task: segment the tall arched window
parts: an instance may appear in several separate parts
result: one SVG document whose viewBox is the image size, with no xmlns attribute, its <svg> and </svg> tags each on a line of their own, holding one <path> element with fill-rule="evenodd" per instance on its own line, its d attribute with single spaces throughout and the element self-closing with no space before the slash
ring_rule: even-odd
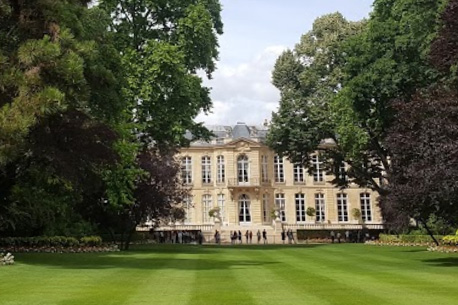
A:
<svg viewBox="0 0 458 305">
<path fill-rule="evenodd" d="M 212 207 L 212 199 L 211 195 L 207 194 L 204 194 L 202 198 L 202 206 L 203 218 L 202 218 L 204 223 L 209 223 L 211 220 L 209 214 L 209 212 Z"/>
<path fill-rule="evenodd" d="M 209 156 L 203 156 L 201 160 L 202 160 L 202 183 L 207 184 L 211 183 L 211 160 Z"/>
<path fill-rule="evenodd" d="M 239 184 L 245 184 L 249 182 L 249 161 L 247 156 L 245 155 L 240 155 L 237 159 L 237 164 L 238 180 Z"/>
<path fill-rule="evenodd" d="M 225 181 L 225 169 L 224 156 L 220 155 L 218 156 L 217 157 L 217 183 L 224 183 Z"/>
<path fill-rule="evenodd" d="M 250 198 L 246 194 L 242 194 L 239 198 L 239 222 L 242 223 L 247 223 L 251 222 L 250 205 Z"/>
</svg>

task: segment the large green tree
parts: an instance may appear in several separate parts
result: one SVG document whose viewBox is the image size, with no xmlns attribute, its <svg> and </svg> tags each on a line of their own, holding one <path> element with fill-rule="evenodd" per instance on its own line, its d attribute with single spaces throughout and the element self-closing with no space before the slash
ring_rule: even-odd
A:
<svg viewBox="0 0 458 305">
<path fill-rule="evenodd" d="M 331 102 L 339 91 L 345 78 L 342 44 L 349 38 L 360 33 L 365 25 L 365 21 L 357 22 L 347 21 L 339 12 L 323 16 L 315 20 L 312 30 L 302 36 L 300 41 L 293 50 L 286 50 L 278 59 L 273 70 L 273 83 L 281 92 L 280 107 L 278 113 L 274 113 L 268 137 L 268 143 L 275 151 L 288 157 L 295 163 L 309 164 L 311 153 L 315 152 L 324 139 L 331 139 L 335 142 L 338 142 L 335 132 L 337 122 L 332 120 L 333 115 L 331 106 Z M 336 145 L 328 148 L 325 153 L 335 156 L 335 167 L 339 169 L 341 161 L 335 154 Z M 334 168 L 334 164 L 328 163 L 330 169 Z"/>
<path fill-rule="evenodd" d="M 201 69 L 210 77 L 215 68 L 215 61 L 218 55 L 217 35 L 222 33 L 222 24 L 220 15 L 221 7 L 218 0 L 189 0 L 185 1 L 173 0 L 102 0 L 100 6 L 110 12 L 113 17 L 111 28 L 116 35 L 118 49 L 123 55 L 123 63 L 128 75 L 128 84 L 125 88 L 126 97 L 132 104 L 133 117 L 138 126 L 142 141 L 147 145 L 173 147 L 183 145 L 188 143 L 184 136 L 186 130 L 190 131 L 197 137 L 209 137 L 209 132 L 200 124 L 194 122 L 194 118 L 202 111 L 208 111 L 211 106 L 208 89 L 202 85 L 202 78 L 196 73 Z"/>
<path fill-rule="evenodd" d="M 431 42 L 436 34 L 440 23 L 439 18 L 446 1 L 427 0 L 419 2 L 414 0 L 375 0 L 373 13 L 361 31 L 347 36 L 331 34 L 341 38 L 330 53 L 327 48 L 311 45 L 315 52 L 327 59 L 327 65 L 321 67 L 324 72 L 330 67 L 339 72 L 340 77 L 331 88 L 328 84 L 334 74 L 316 74 L 313 59 L 297 62 L 303 70 L 300 74 L 306 76 L 293 96 L 293 100 L 301 100 L 305 106 L 291 107 L 291 102 L 284 103 L 283 99 L 291 95 L 290 91 L 280 87 L 282 98 L 279 114 L 274 115 L 270 136 L 270 144 L 274 149 L 295 161 L 308 161 L 305 155 L 314 152 L 323 138 L 328 137 L 334 140 L 335 146 L 321 146 L 329 165 L 328 169 L 338 175 L 339 164 L 343 159 L 348 165 L 347 171 L 346 180 L 335 179 L 336 184 L 344 186 L 351 182 L 374 189 L 382 195 L 386 193 L 383 182 L 390 182 L 390 153 L 383 141 L 393 118 L 393 111 L 390 106 L 390 100 L 401 97 L 407 102 L 419 87 L 423 87 L 435 81 L 438 77 L 437 71 L 429 65 L 428 55 Z M 327 88 L 329 95 L 319 95 L 321 105 L 312 113 L 309 105 L 314 103 L 310 93 L 320 92 L 321 88 Z M 313 91 L 307 90 L 310 79 L 315 80 L 311 86 Z M 278 65 L 274 72 L 274 85 L 277 71 Z M 314 113 L 324 113 L 321 118 Z M 304 93 L 299 90 L 305 88 Z"/>
</svg>

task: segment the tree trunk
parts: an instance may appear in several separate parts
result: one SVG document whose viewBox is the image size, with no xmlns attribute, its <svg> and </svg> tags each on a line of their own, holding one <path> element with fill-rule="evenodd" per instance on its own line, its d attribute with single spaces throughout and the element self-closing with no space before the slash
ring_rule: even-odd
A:
<svg viewBox="0 0 458 305">
<path fill-rule="evenodd" d="M 420 223 L 421 222 L 428 233 L 433 240 L 437 247 L 438 245 L 439 247 L 439 242 L 437 240 L 434 236 L 432 232 L 429 228 L 426 222 L 422 219 L 420 219 Z"/>
</svg>

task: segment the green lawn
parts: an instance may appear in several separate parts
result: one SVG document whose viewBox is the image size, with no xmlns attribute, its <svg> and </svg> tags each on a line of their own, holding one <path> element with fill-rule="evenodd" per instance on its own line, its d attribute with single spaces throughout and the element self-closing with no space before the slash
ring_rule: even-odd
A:
<svg viewBox="0 0 458 305">
<path fill-rule="evenodd" d="M 217 305 L 232 304 L 304 304 L 311 305 L 315 304 L 414 305 L 458 305 L 458 255 L 430 253 L 421 248 L 397 247 L 381 247 L 358 245 L 328 245 L 292 246 L 245 246 L 229 247 L 178 245 L 140 247 L 126 253 L 82 254 L 16 254 L 16 266 L 0 267 L 0 305 L 57 304 L 69 305 L 140 304 L 213 304 Z"/>
</svg>

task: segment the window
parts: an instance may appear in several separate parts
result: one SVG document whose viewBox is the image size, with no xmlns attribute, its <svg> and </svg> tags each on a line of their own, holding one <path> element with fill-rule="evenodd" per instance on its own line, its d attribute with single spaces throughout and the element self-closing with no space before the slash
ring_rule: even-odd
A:
<svg viewBox="0 0 458 305">
<path fill-rule="evenodd" d="M 217 197 L 218 206 L 220 209 L 220 213 L 221 221 L 224 222 L 225 220 L 225 195 L 223 194 L 218 194 Z"/>
<path fill-rule="evenodd" d="M 217 156 L 217 183 L 224 183 L 225 181 L 225 169 L 224 156 L 220 156 Z"/>
<path fill-rule="evenodd" d="M 266 155 L 263 155 L 261 158 L 261 174 L 262 182 L 268 182 L 268 160 Z"/>
<path fill-rule="evenodd" d="M 370 194 L 368 193 L 361 193 L 360 195 L 361 215 L 363 221 L 372 221 L 372 217 L 370 199 Z"/>
<path fill-rule="evenodd" d="M 263 194 L 262 203 L 262 208 L 263 222 L 268 222 L 269 220 L 269 214 L 268 207 L 269 195 L 267 194 Z"/>
<path fill-rule="evenodd" d="M 203 218 L 202 218 L 204 223 L 209 223 L 210 221 L 210 219 L 209 212 L 212 207 L 212 199 L 211 195 L 207 194 L 204 194 L 202 198 Z"/>
<path fill-rule="evenodd" d="M 347 198 L 347 194 L 343 193 L 339 193 L 341 194 L 337 194 L 337 207 L 338 217 L 338 221 L 344 222 L 348 221 L 348 211 Z"/>
<path fill-rule="evenodd" d="M 318 155 L 314 155 L 313 157 L 312 155 L 312 164 L 313 170 L 314 182 L 322 182 L 324 181 L 323 174 L 321 166 L 322 166 L 322 162 L 319 160 L 319 156 Z"/>
<path fill-rule="evenodd" d="M 316 221 L 322 222 L 325 221 L 325 205 L 324 194 L 320 193 L 316 194 L 315 195 L 315 203 L 316 217 Z"/>
<path fill-rule="evenodd" d="M 188 157 L 183 157 L 181 160 L 181 177 L 184 184 L 191 184 L 192 182 L 192 161 L 191 157 L 187 156 Z"/>
<path fill-rule="evenodd" d="M 282 158 L 277 155 L 277 156 L 274 157 L 274 168 L 275 178 L 275 182 L 281 183 L 285 182 L 284 177 L 284 169 L 283 158 Z"/>
<path fill-rule="evenodd" d="M 243 194 L 239 197 L 239 222 L 242 223 L 249 223 L 251 222 L 250 205 L 250 199 L 247 195 Z"/>
<path fill-rule="evenodd" d="M 203 156 L 202 159 L 202 183 L 206 184 L 211 183 L 211 161 L 209 156 Z"/>
<path fill-rule="evenodd" d="M 240 155 L 237 160 L 237 164 L 238 180 L 239 183 L 248 183 L 249 179 L 249 164 L 248 157 L 245 155 Z"/>
<path fill-rule="evenodd" d="M 346 167 L 344 162 L 342 162 L 339 167 L 339 171 L 338 172 L 339 174 L 338 179 L 342 181 L 347 181 L 347 176 Z"/>
<path fill-rule="evenodd" d="M 282 193 L 275 195 L 275 201 L 276 207 L 279 211 L 280 214 L 279 215 L 281 221 L 284 222 L 286 221 L 286 217 L 285 208 L 286 204 L 285 199 L 285 195 Z"/>
<path fill-rule="evenodd" d="M 302 165 L 298 164 L 297 164 L 295 165 L 294 166 L 294 182 L 297 183 L 303 183 L 304 181 L 304 167 Z"/>
<path fill-rule="evenodd" d="M 299 194 L 295 194 L 296 212 L 296 221 L 299 222 L 305 222 L 306 220 L 305 201 L 305 195 L 300 193 Z"/>
<path fill-rule="evenodd" d="M 192 202 L 192 196 L 188 196 L 185 196 L 183 200 L 183 207 L 185 211 L 185 223 L 192 223 L 193 217 L 194 206 Z"/>
</svg>

